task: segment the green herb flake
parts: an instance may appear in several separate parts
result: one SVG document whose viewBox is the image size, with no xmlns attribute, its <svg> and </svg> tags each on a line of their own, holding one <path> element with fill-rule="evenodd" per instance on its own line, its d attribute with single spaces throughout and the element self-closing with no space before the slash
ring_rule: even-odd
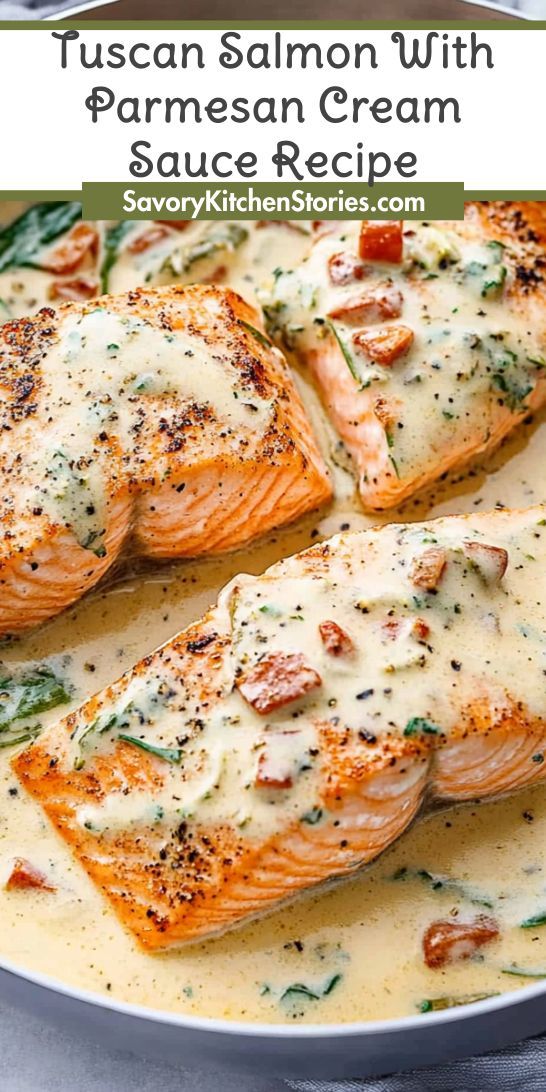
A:
<svg viewBox="0 0 546 1092">
<path fill-rule="evenodd" d="M 539 979 L 546 978 L 546 969 L 540 969 L 524 968 L 513 964 L 509 966 L 501 968 L 501 973 L 514 976 Z"/>
<path fill-rule="evenodd" d="M 136 737 L 131 736 L 124 733 L 118 733 L 118 739 L 138 747 L 143 750 L 164 760 L 174 764 L 180 763 L 183 753 L 182 748 L 165 748 L 153 745 Z"/>
<path fill-rule="evenodd" d="M 407 722 L 403 733 L 405 737 L 410 737 L 422 734 L 431 735 L 437 735 L 442 734 L 442 730 L 439 726 L 425 718 L 419 717 L 413 717 Z"/>
<path fill-rule="evenodd" d="M 329 996 L 342 980 L 343 976 L 341 973 L 337 973 L 328 978 L 322 987 L 315 986 L 311 987 L 304 983 L 294 983 L 287 987 L 281 995 L 280 1002 L 303 998 L 309 1000 L 317 1001 L 324 997 Z"/>
<path fill-rule="evenodd" d="M 456 996 L 452 996 L 448 995 L 424 1000 L 418 1005 L 419 1012 L 424 1013 L 439 1011 L 455 1007 L 476 1003 L 480 1001 L 494 997 L 499 996 L 498 991 Z"/>
<path fill-rule="evenodd" d="M 261 345 L 268 349 L 272 347 L 271 341 L 264 333 L 242 319 L 238 320 L 239 325 L 252 335 Z"/>
<path fill-rule="evenodd" d="M 41 733 L 42 729 L 41 723 L 31 726 L 25 731 L 18 735 L 7 734 L 7 735 L 2 734 L 0 737 L 0 749 L 2 749 L 13 746 L 32 741 Z"/>
<path fill-rule="evenodd" d="M 282 616 L 282 611 L 277 607 L 273 605 L 269 604 L 263 604 L 258 608 L 260 613 L 272 617 L 277 618 Z"/>
<path fill-rule="evenodd" d="M 520 928 L 525 929 L 540 927 L 546 925 L 546 910 L 544 910 L 523 920 L 520 924 Z"/>
<path fill-rule="evenodd" d="M 395 882 L 417 879 L 426 884 L 435 892 L 450 892 L 473 905 L 490 909 L 494 906 L 492 899 L 468 886 L 456 879 L 435 875 L 424 869 L 412 869 L 402 865 L 390 878 Z"/>
<path fill-rule="evenodd" d="M 123 220 L 108 228 L 105 234 L 103 248 L 103 258 L 100 270 L 101 286 L 101 291 L 106 294 L 109 290 L 109 280 L 111 271 L 118 259 L 122 245 L 127 235 L 140 221 L 131 220 Z"/>
<path fill-rule="evenodd" d="M 326 324 L 333 334 L 337 342 L 346 363 L 353 378 L 360 384 L 360 376 L 356 368 L 352 357 L 348 349 L 346 344 L 340 336 L 335 326 L 331 321 L 327 320 Z"/>
<path fill-rule="evenodd" d="M 301 817 L 301 821 L 310 825 L 315 825 L 319 823 L 323 817 L 323 811 L 320 807 L 315 807 L 306 813 Z"/>
</svg>

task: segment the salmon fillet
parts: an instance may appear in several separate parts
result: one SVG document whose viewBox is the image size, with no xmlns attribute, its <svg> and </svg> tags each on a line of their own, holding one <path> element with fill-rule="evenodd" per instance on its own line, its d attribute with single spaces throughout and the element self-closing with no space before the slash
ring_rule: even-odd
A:
<svg viewBox="0 0 546 1092">
<path fill-rule="evenodd" d="M 256 326 L 256 313 L 234 291 L 196 285 L 136 290 L 125 295 L 43 309 L 36 317 L 9 322 L 0 329 L 0 482 L 0 633 L 13 633 L 46 620 L 77 599 L 109 569 L 132 535 L 132 551 L 153 558 L 183 557 L 231 550 L 325 502 L 332 494 L 329 479 L 285 361 Z"/>
<path fill-rule="evenodd" d="M 538 576 L 546 562 L 546 508 L 500 511 L 341 535 L 271 567 L 261 577 L 237 576 L 206 616 L 146 658 L 15 757 L 14 770 L 141 945 L 150 951 L 205 937 L 233 927 L 328 879 L 350 875 L 375 858 L 407 828 L 426 800 L 462 801 L 504 793 L 543 779 L 546 769 L 546 602 Z"/>
<path fill-rule="evenodd" d="M 311 253 L 295 272 L 277 271 L 274 292 L 264 304 L 271 330 L 300 356 L 315 378 L 329 414 L 354 461 L 364 507 L 377 510 L 395 506 L 442 475 L 490 452 L 529 413 L 545 403 L 546 387 L 546 202 L 471 202 L 466 205 L 464 221 L 412 222 L 319 222 Z"/>
</svg>

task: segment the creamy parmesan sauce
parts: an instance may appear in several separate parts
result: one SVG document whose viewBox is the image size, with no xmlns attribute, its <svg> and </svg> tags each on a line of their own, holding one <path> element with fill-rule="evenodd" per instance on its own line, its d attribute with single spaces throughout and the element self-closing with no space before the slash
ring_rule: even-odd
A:
<svg viewBox="0 0 546 1092">
<path fill-rule="evenodd" d="M 141 953 L 32 800 L 25 796 L 9 768 L 10 749 L 0 750 L 0 902 L 3 924 L 0 954 L 34 970 L 49 973 L 67 983 L 168 1010 L 235 1019 L 293 1022 L 344 1021 L 388 1017 L 417 1011 L 426 1000 L 497 992 L 527 984 L 530 979 L 504 972 L 516 969 L 546 974 L 546 926 L 521 929 L 520 922 L 546 912 L 546 792 L 541 786 L 493 804 L 463 807 L 425 817 L 371 868 L 351 881 L 315 894 L 222 938 L 156 957 Z M 240 572 L 259 573 L 271 563 L 336 532 L 363 528 L 379 522 L 363 514 L 342 452 L 304 376 L 297 377 L 336 480 L 336 500 L 319 524 L 313 515 L 246 551 L 218 559 L 172 564 L 153 571 L 144 567 L 101 589 L 41 629 L 1 648 L 0 659 L 7 671 L 45 661 L 74 688 L 67 711 L 116 678 L 151 649 L 203 613 L 226 582 Z M 434 494 L 411 502 L 387 519 L 415 520 L 446 513 L 485 511 L 498 503 L 516 508 L 546 500 L 536 469 L 546 460 L 546 417 L 523 426 L 488 464 L 440 485 Z M 431 921 L 448 916 L 455 907 L 462 919 L 480 912 L 492 913 L 502 926 L 501 939 L 485 947 L 474 960 L 432 971 L 422 962 L 421 935 Z M 230 266 L 230 283 L 249 296 L 263 285 L 275 264 L 295 265 L 307 245 L 306 238 L 284 227 L 254 229 Z M 56 893 L 6 892 L 3 885 L 15 856 L 25 857 L 44 871 L 57 887 Z M 136 271 L 116 271 L 111 284 L 116 291 L 141 283 L 150 270 L 144 265 Z M 16 271 L 22 299 L 38 294 L 36 271 Z M 525 671 L 514 640 L 514 661 L 503 663 L 503 671 Z M 535 578 L 530 564 L 520 577 L 522 596 Z M 59 708 L 38 716 L 43 725 L 58 720 Z"/>
<path fill-rule="evenodd" d="M 325 340 L 336 339 L 345 363 L 355 382 L 355 391 L 367 391 L 381 406 L 377 414 L 384 428 L 392 474 L 401 479 L 417 480 L 434 463 L 441 465 L 446 449 L 477 450 L 496 432 L 495 405 L 500 401 L 513 412 L 520 412 L 546 364 L 543 328 L 538 299 L 520 310 L 512 304 L 508 323 L 506 290 L 514 277 L 504 264 L 505 245 L 494 240 L 482 244 L 426 222 L 405 225 L 403 263 L 374 263 L 372 287 L 381 286 L 398 321 L 377 323 L 376 329 L 401 329 L 413 338 L 409 348 L 391 367 L 376 363 L 357 344 L 359 322 L 343 311 L 362 294 L 362 282 L 333 283 L 327 265 L 335 256 L 358 255 L 359 222 L 344 225 L 318 239 L 309 256 L 293 271 L 286 262 L 276 271 L 273 292 L 262 295 L 269 327 L 282 343 L 299 351 L 325 353 Z M 361 482 L 366 496 L 367 467 L 362 468 Z"/>
</svg>

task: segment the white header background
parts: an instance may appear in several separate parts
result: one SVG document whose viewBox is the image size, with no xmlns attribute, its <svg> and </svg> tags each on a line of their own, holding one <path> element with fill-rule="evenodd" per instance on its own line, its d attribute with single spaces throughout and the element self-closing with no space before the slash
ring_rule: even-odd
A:
<svg viewBox="0 0 546 1092">
<path fill-rule="evenodd" d="M 324 50 L 331 42 L 343 42 L 353 50 L 355 42 L 371 42 L 376 47 L 379 67 L 371 70 L 364 55 L 362 69 L 276 69 L 221 68 L 217 59 L 222 50 L 220 30 L 81 30 L 79 41 L 69 43 L 68 68 L 61 69 L 61 43 L 51 35 L 66 28 L 59 24 L 47 30 L 12 30 L 0 32 L 0 76 L 3 103 L 0 189 L 80 189 L 82 181 L 135 181 L 129 170 L 133 140 L 151 141 L 150 159 L 165 151 L 186 152 L 253 151 L 260 157 L 256 181 L 269 182 L 279 180 L 271 160 L 278 140 L 291 139 L 299 143 L 303 158 L 315 151 L 354 151 L 360 139 L 366 151 L 385 151 L 393 158 L 408 150 L 418 155 L 416 181 L 463 181 L 467 189 L 546 189 L 546 142 L 544 134 L 545 31 L 535 30 L 476 31 L 477 40 L 492 46 L 494 69 L 486 69 L 483 50 L 479 55 L 477 69 L 457 69 L 453 53 L 448 68 L 444 70 L 438 40 L 429 69 L 403 69 L 390 31 L 282 30 L 282 42 L 318 42 Z M 207 118 L 199 125 L 165 124 L 159 112 L 153 124 L 122 124 L 113 108 L 94 125 L 84 103 L 93 86 L 110 86 L 118 99 L 125 96 L 196 97 L 204 104 L 217 95 L 229 100 L 241 96 L 253 101 L 262 96 L 298 96 L 304 103 L 305 124 L 211 123 Z M 350 95 L 397 100 L 403 97 L 455 97 L 460 103 L 461 120 L 427 124 L 375 123 L 368 113 L 360 124 L 327 124 L 317 109 L 321 91 L 335 85 L 344 86 Z M 98 43 L 124 42 L 126 49 L 136 41 L 177 43 L 198 42 L 204 47 L 206 68 L 181 69 L 81 68 L 78 57 L 81 41 L 93 47 Z M 241 31 L 240 49 L 254 42 L 273 41 L 273 30 Z M 426 38 L 426 31 L 404 30 L 407 41 Z M 470 40 L 470 31 L 451 31 L 448 40 Z M 357 176 L 341 180 L 329 172 L 322 181 L 358 181 Z M 396 181 L 401 177 L 393 170 L 385 180 Z M 160 180 L 156 172 L 144 180 Z M 287 173 L 283 181 L 296 181 Z"/>
</svg>

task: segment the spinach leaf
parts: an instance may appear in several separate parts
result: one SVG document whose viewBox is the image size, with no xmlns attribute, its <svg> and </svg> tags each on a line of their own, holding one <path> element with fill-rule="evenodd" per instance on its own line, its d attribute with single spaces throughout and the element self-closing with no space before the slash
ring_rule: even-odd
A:
<svg viewBox="0 0 546 1092">
<path fill-rule="evenodd" d="M 20 217 L 0 231 L 0 272 L 12 267 L 33 266 L 39 267 L 38 257 L 42 249 L 72 227 L 81 216 L 81 204 L 77 202 L 45 202 L 35 205 L 24 212 Z"/>
<path fill-rule="evenodd" d="M 164 760 L 177 764 L 181 761 L 183 753 L 182 748 L 165 748 L 153 745 L 136 737 L 131 736 L 124 733 L 120 733 L 117 738 L 133 745 Z"/>
<path fill-rule="evenodd" d="M 320 1000 L 321 998 L 329 995 L 341 981 L 344 976 L 340 973 L 336 973 L 328 979 L 322 987 L 310 987 L 303 983 L 293 983 L 285 989 L 280 998 L 281 1002 L 302 998 L 309 1000 Z"/>
<path fill-rule="evenodd" d="M 261 331 L 257 329 L 252 325 L 239 318 L 239 325 L 246 329 L 261 345 L 268 349 L 272 347 L 271 340 Z"/>
<path fill-rule="evenodd" d="M 450 1008 L 475 1003 L 482 1000 L 497 996 L 499 996 L 498 992 L 487 993 L 487 992 L 456 996 L 448 995 L 424 1000 L 418 1006 L 420 1013 L 425 1013 L 444 1010 Z"/>
<path fill-rule="evenodd" d="M 339 335 L 335 326 L 332 322 L 328 320 L 327 325 L 332 332 L 337 342 L 346 363 L 353 378 L 360 384 L 361 379 L 352 357 L 348 349 L 346 344 Z"/>
<path fill-rule="evenodd" d="M 108 228 L 104 237 L 103 252 L 103 258 L 100 271 L 101 285 L 101 292 L 106 294 L 109 290 L 109 279 L 111 271 L 119 256 L 121 245 L 128 233 L 140 221 L 128 220 L 123 220 Z"/>
<path fill-rule="evenodd" d="M 22 720 L 70 701 L 70 689 L 64 681 L 58 678 L 48 666 L 39 666 L 21 675 L 5 676 L 0 679 L 0 732 L 4 731 L 15 721 Z"/>
<path fill-rule="evenodd" d="M 535 978 L 539 979 L 546 978 L 546 969 L 540 969 L 524 968 L 513 964 L 509 966 L 501 968 L 501 973 L 509 975 L 530 978 Z"/>
<path fill-rule="evenodd" d="M 546 910 L 538 913 L 520 922 L 520 928 L 526 929 L 538 927 L 546 925 Z"/>
<path fill-rule="evenodd" d="M 412 869 L 402 866 L 390 878 L 394 881 L 402 881 L 410 879 L 418 879 L 429 886 L 434 892 L 452 892 L 474 905 L 481 906 L 489 909 L 493 909 L 493 901 L 481 893 L 455 879 L 434 875 L 424 869 Z"/>
<path fill-rule="evenodd" d="M 37 724 L 30 726 L 23 732 L 18 735 L 10 734 L 2 734 L 0 737 L 0 749 L 2 749 L 34 740 L 39 735 L 42 730 L 41 724 L 37 723 Z"/>
<path fill-rule="evenodd" d="M 233 252 L 248 238 L 248 230 L 237 223 L 213 224 L 195 244 L 183 246 L 172 253 L 163 266 L 163 270 L 175 275 L 186 274 L 199 261 L 209 258 L 222 251 Z"/>
</svg>

